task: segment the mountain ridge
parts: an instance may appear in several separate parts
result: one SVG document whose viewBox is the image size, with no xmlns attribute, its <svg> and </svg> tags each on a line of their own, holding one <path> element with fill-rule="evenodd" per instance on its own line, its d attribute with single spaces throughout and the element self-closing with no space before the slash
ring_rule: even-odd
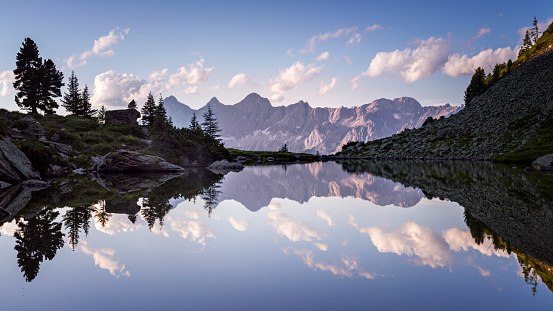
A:
<svg viewBox="0 0 553 311">
<path fill-rule="evenodd" d="M 195 110 L 178 101 L 174 96 L 167 97 L 163 102 L 176 127 L 188 127 L 193 113 L 200 119 L 209 104 L 215 114 L 221 129 L 221 137 L 226 147 L 247 150 L 278 150 L 286 143 L 290 151 L 327 154 L 336 152 L 345 143 L 355 140 L 373 140 L 401 132 L 404 128 L 413 128 L 421 126 L 426 118 L 446 116 L 461 110 L 463 106 L 452 106 L 448 104 L 440 106 L 423 107 L 418 101 L 409 97 L 402 97 L 391 100 L 382 98 L 361 106 L 332 108 L 322 107 L 311 107 L 309 103 L 301 100 L 289 106 L 272 106 L 269 100 L 256 93 L 251 93 L 235 105 L 224 105 L 215 96 L 204 106 Z"/>
</svg>

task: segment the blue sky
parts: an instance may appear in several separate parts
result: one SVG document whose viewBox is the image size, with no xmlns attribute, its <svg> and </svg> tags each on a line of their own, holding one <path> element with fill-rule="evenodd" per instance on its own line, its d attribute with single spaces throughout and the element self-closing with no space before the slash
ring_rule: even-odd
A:
<svg viewBox="0 0 553 311">
<path fill-rule="evenodd" d="M 544 24 L 553 21 L 553 1 L 537 1 L 524 5 L 517 1 L 427 1 L 423 3 L 408 1 L 219 1 L 37 1 L 12 1 L 2 4 L 0 19 L 0 106 L 15 111 L 12 71 L 15 67 L 15 57 L 26 36 L 35 41 L 43 58 L 51 58 L 64 73 L 66 82 L 73 68 L 82 86 L 89 85 L 94 106 L 124 107 L 132 98 L 142 105 L 148 92 L 165 97 L 171 95 L 194 108 L 202 107 L 214 96 L 225 104 L 234 104 L 253 91 L 270 99 L 273 105 L 287 105 L 303 100 L 315 107 L 359 106 L 380 98 L 413 97 L 424 105 L 462 104 L 464 92 L 476 65 L 485 68 L 514 57 L 521 42 L 521 30 L 531 25 L 534 15 Z"/>
</svg>

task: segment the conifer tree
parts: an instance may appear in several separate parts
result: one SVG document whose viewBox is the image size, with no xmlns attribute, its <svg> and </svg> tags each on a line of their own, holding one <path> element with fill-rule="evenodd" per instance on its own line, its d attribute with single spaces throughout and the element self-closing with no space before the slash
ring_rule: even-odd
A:
<svg viewBox="0 0 553 311">
<path fill-rule="evenodd" d="M 17 91 L 15 98 L 17 105 L 22 109 L 28 110 L 32 113 L 36 113 L 41 110 L 48 114 L 54 113 L 54 109 L 58 108 L 58 105 L 53 98 L 61 96 L 61 88 L 63 85 L 63 75 L 60 71 L 56 70 L 55 65 L 51 59 L 49 59 L 43 62 L 39 55 L 38 49 L 34 41 L 29 38 L 25 38 L 22 46 L 16 56 L 16 69 L 14 70 L 15 80 L 13 86 Z"/>
<path fill-rule="evenodd" d="M 147 126 L 151 126 L 153 124 L 157 109 L 154 98 L 150 92 L 146 101 L 141 111 L 142 117 L 142 121 L 143 125 Z"/>
<path fill-rule="evenodd" d="M 105 111 L 106 111 L 104 106 L 103 104 L 97 114 L 97 118 L 99 123 L 105 123 Z"/>
<path fill-rule="evenodd" d="M 90 96 L 87 85 L 86 84 L 81 95 L 81 99 L 79 113 L 78 115 L 81 116 L 88 118 L 92 118 L 97 112 L 96 110 L 91 109 Z"/>
<path fill-rule="evenodd" d="M 537 42 L 539 38 L 539 34 L 538 21 L 534 15 L 533 26 L 534 26 L 531 31 L 532 35 L 533 44 L 534 46 Z"/>
<path fill-rule="evenodd" d="M 165 122 L 168 122 L 167 112 L 164 106 L 164 102 L 161 93 L 158 101 L 158 105 L 156 108 L 156 116 L 161 120 Z"/>
<path fill-rule="evenodd" d="M 479 67 L 475 70 L 475 74 L 472 75 L 471 81 L 465 92 L 464 101 L 465 99 L 465 104 L 468 105 L 472 99 L 476 96 L 481 94 L 485 91 L 486 87 L 485 82 L 485 73 L 483 68 Z"/>
<path fill-rule="evenodd" d="M 194 110 L 193 114 L 189 128 L 189 129 L 194 131 L 199 130 L 201 130 L 201 128 L 197 120 L 196 114 Z"/>
<path fill-rule="evenodd" d="M 202 128 L 204 132 L 204 133 L 213 138 L 215 138 L 219 137 L 218 132 L 222 131 L 221 130 L 218 125 L 218 121 L 215 117 L 215 113 L 214 113 L 211 108 L 209 104 L 208 106 L 208 110 L 203 114 L 204 120 L 202 124 Z"/>
<path fill-rule="evenodd" d="M 75 115 L 79 115 L 82 110 L 81 105 L 81 95 L 80 93 L 78 79 L 73 71 L 69 78 L 68 89 L 68 93 L 64 93 L 62 100 L 62 106 L 71 114 Z"/>
</svg>

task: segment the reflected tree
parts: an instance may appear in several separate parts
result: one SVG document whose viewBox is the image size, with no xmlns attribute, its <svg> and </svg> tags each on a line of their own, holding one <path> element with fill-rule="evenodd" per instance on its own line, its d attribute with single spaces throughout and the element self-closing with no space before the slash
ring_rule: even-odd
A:
<svg viewBox="0 0 553 311">
<path fill-rule="evenodd" d="M 104 200 L 100 201 L 99 201 L 97 205 L 93 208 L 95 220 L 103 227 L 108 223 L 109 219 L 112 215 L 112 214 L 107 212 L 106 209 L 106 205 Z"/>
<path fill-rule="evenodd" d="M 169 200 L 158 202 L 152 198 L 145 198 L 144 203 L 145 207 L 141 209 L 141 213 L 147 223 L 151 231 L 154 226 L 157 219 L 161 228 L 164 224 L 164 218 L 169 212 L 172 208 L 172 206 L 169 202 Z"/>
<path fill-rule="evenodd" d="M 208 211 L 209 218 L 213 210 L 216 206 L 218 202 L 218 197 L 221 192 L 222 191 L 218 190 L 221 186 L 217 183 L 214 184 L 208 187 L 201 192 L 200 197 L 205 201 L 204 208 L 204 209 Z"/>
<path fill-rule="evenodd" d="M 41 211 L 34 217 L 28 220 L 26 223 L 22 221 L 18 223 L 19 229 L 15 232 L 16 244 L 14 248 L 18 253 L 17 258 L 18 265 L 23 273 L 27 282 L 31 282 L 38 274 L 41 262 L 45 259 L 51 260 L 55 257 L 57 250 L 63 247 L 64 243 L 63 239 L 64 235 L 61 231 L 62 223 L 53 221 L 59 216 L 59 212 L 54 211 L 50 208 Z"/>
<path fill-rule="evenodd" d="M 65 227 L 68 231 L 68 242 L 74 251 L 78 242 L 81 229 L 87 237 L 90 227 L 90 223 L 89 221 L 92 217 L 92 212 L 95 210 L 90 206 L 83 205 L 83 206 L 72 207 L 64 214 L 63 218 L 63 222 Z"/>
</svg>

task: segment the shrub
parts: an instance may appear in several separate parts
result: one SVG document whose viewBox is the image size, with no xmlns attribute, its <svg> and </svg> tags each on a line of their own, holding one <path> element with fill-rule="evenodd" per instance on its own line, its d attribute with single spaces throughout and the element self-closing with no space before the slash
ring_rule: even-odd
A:
<svg viewBox="0 0 553 311">
<path fill-rule="evenodd" d="M 37 141 L 21 141 L 18 146 L 21 151 L 25 154 L 30 161 L 32 165 L 35 169 L 41 173 L 43 173 L 48 169 L 50 164 L 57 165 L 61 163 L 61 157 L 57 154 L 55 150 L 42 144 Z"/>
</svg>

